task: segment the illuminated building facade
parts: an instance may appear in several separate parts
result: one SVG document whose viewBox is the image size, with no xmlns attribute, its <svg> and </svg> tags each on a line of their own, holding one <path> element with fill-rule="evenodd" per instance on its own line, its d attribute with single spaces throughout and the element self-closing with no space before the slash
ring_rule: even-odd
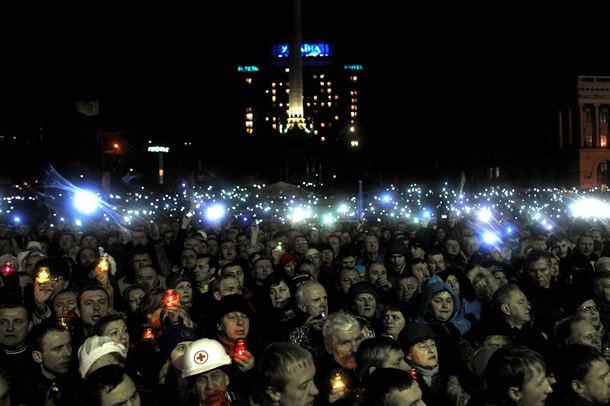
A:
<svg viewBox="0 0 610 406">
<path fill-rule="evenodd" d="M 609 181 L 608 164 L 610 160 L 609 138 L 610 92 L 610 76 L 577 76 L 576 78 L 531 94 L 525 95 L 522 99 L 505 106 L 484 124 L 485 134 L 480 134 L 476 143 L 483 146 L 478 153 L 471 156 L 468 178 L 471 183 L 513 185 L 519 187 L 559 187 L 589 189 L 594 188 L 606 189 Z"/>
</svg>

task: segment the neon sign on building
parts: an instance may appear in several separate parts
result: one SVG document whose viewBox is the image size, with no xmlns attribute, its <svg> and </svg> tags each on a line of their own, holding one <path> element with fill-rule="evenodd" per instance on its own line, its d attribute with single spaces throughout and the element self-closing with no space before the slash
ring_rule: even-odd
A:
<svg viewBox="0 0 610 406">
<path fill-rule="evenodd" d="M 323 43 L 316 43 L 312 44 L 301 44 L 301 52 L 303 57 L 328 57 L 332 56 L 331 47 L 329 44 Z M 283 58 L 287 58 L 289 55 L 289 44 L 280 44 L 272 46 L 272 57 Z"/>
</svg>

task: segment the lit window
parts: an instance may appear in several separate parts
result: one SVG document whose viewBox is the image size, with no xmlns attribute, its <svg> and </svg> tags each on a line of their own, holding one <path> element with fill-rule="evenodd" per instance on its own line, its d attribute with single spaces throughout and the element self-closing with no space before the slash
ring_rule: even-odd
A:
<svg viewBox="0 0 610 406">
<path fill-rule="evenodd" d="M 600 121 L 603 123 L 607 123 L 608 121 L 608 111 L 601 111 L 600 116 Z"/>
<path fill-rule="evenodd" d="M 608 146 L 607 137 L 607 135 L 605 134 L 601 134 L 600 137 L 600 146 L 604 148 Z"/>
</svg>

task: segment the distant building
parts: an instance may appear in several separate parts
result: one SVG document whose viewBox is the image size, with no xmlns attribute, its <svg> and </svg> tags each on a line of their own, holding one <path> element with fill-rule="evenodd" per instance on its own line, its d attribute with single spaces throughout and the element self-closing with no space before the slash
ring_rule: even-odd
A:
<svg viewBox="0 0 610 406">
<path fill-rule="evenodd" d="M 570 80 L 525 96 L 518 100 L 513 100 L 498 108 L 495 114 L 481 120 L 484 130 L 474 141 L 473 151 L 468 157 L 469 166 L 466 173 L 469 185 L 499 185 L 519 187 L 558 187 L 588 189 L 593 188 L 606 189 L 609 182 L 608 163 L 610 159 L 609 138 L 610 76 L 579 76 L 574 80 Z"/>
</svg>

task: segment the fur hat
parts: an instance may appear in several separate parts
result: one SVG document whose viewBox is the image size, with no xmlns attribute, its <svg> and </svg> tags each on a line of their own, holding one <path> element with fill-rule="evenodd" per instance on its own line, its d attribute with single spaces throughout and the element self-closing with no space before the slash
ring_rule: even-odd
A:
<svg viewBox="0 0 610 406">
<path fill-rule="evenodd" d="M 199 339 L 198 335 L 193 329 L 189 328 L 182 324 L 173 325 L 161 334 L 159 341 L 160 341 L 160 353 L 163 360 L 168 359 L 172 351 L 179 343 L 187 341 L 195 341 Z"/>
<path fill-rule="evenodd" d="M 165 282 L 167 289 L 175 289 L 178 284 L 185 281 L 191 283 L 191 286 L 195 286 L 191 278 L 186 275 L 181 274 L 177 273 L 172 273 L 167 277 Z"/>
<path fill-rule="evenodd" d="M 405 354 L 407 354 L 413 345 L 431 339 L 437 340 L 438 336 L 430 327 L 425 324 L 420 323 L 416 322 L 412 322 L 405 325 L 399 334 L 397 339 L 401 346 Z"/>
<path fill-rule="evenodd" d="M 78 352 L 79 366 L 79 373 L 84 380 L 92 365 L 103 355 L 111 353 L 117 353 L 125 359 L 127 358 L 127 351 L 124 345 L 116 342 L 107 336 L 102 336 L 94 335 L 87 338 L 79 348 Z"/>
<path fill-rule="evenodd" d="M 245 299 L 241 294 L 232 294 L 222 297 L 216 306 L 215 317 L 216 322 L 218 322 L 227 314 L 232 312 L 237 311 L 244 313 L 250 317 L 252 316 L 251 311 L 251 307 Z"/>
<path fill-rule="evenodd" d="M 363 293 L 368 293 L 374 296 L 375 300 L 379 303 L 379 294 L 375 288 L 375 286 L 369 282 L 364 281 L 360 281 L 350 286 L 348 292 L 348 296 L 347 303 L 350 305 L 355 301 L 358 296 Z"/>
</svg>

